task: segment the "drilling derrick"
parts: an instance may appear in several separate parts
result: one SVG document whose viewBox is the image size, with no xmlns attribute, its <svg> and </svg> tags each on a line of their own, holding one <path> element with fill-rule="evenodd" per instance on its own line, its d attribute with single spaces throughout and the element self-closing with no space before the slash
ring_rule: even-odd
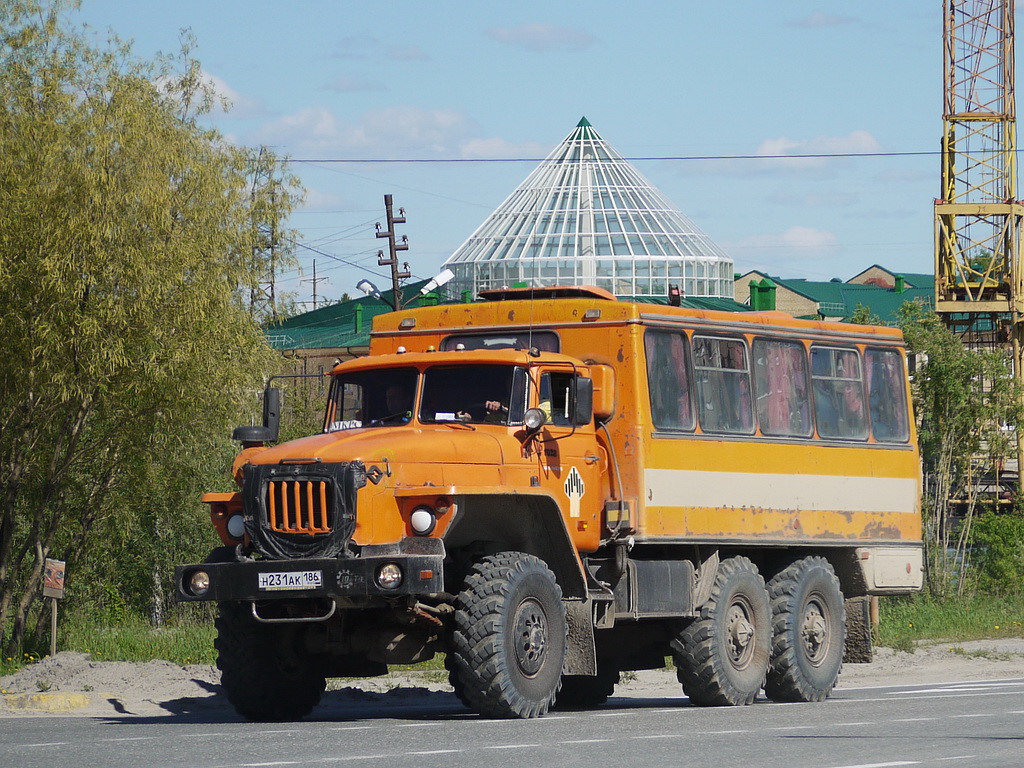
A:
<svg viewBox="0 0 1024 768">
<path fill-rule="evenodd" d="M 1019 374 L 1022 311 L 1024 307 L 1020 258 L 1020 231 L 1024 207 L 1016 198 L 1014 67 L 1014 0 L 946 0 L 944 10 L 944 130 L 942 142 L 941 197 L 935 201 L 935 273 L 936 309 L 950 327 L 972 346 L 1012 345 L 1015 374 Z"/>
</svg>

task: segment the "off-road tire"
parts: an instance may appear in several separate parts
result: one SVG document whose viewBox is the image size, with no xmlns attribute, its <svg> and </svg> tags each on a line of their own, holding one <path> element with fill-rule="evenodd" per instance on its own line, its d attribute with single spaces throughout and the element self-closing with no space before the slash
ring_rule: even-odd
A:
<svg viewBox="0 0 1024 768">
<path fill-rule="evenodd" d="M 720 564 L 709 599 L 700 609 L 700 615 L 688 623 L 672 643 L 678 679 L 691 702 L 700 706 L 731 706 L 752 704 L 763 684 L 769 660 L 771 615 L 765 584 L 756 567 L 748 558 L 737 556 L 725 560 Z"/>
<path fill-rule="evenodd" d="M 449 683 L 453 689 L 454 693 L 461 703 L 470 708 L 472 707 L 466 696 L 463 684 L 456 671 L 455 655 L 450 652 L 445 655 L 444 664 L 448 674 L 448 679 Z"/>
<path fill-rule="evenodd" d="M 555 707 L 559 709 L 570 709 L 592 707 L 602 705 L 613 694 L 614 690 L 620 679 L 620 675 L 618 671 L 605 672 L 600 670 L 597 676 L 581 676 L 571 675 L 562 677 L 561 686 L 556 698 Z"/>
<path fill-rule="evenodd" d="M 834 687 L 841 669 L 845 643 L 845 613 L 844 600 L 836 574 L 828 561 L 820 557 L 807 557 L 788 566 L 769 581 L 768 588 L 772 609 L 773 634 L 771 659 L 765 685 L 766 693 L 772 700 L 790 702 L 814 702 L 826 699 Z"/>
<path fill-rule="evenodd" d="M 473 566 L 457 598 L 450 663 L 457 694 L 471 709 L 485 716 L 503 718 L 530 718 L 542 716 L 552 705 L 558 691 L 566 648 L 567 626 L 561 591 L 552 573 L 538 557 L 516 552 L 503 552 L 485 557 Z"/>
<path fill-rule="evenodd" d="M 218 652 L 217 665 L 221 672 L 221 682 L 228 699 L 238 713 L 249 720 L 258 722 L 298 720 L 307 714 L 318 704 L 326 685 L 325 676 L 316 672 L 311 661 L 289 653 L 290 628 L 261 624 L 252 619 L 249 603 L 221 602 L 216 623 L 218 634 L 214 644 Z"/>
</svg>

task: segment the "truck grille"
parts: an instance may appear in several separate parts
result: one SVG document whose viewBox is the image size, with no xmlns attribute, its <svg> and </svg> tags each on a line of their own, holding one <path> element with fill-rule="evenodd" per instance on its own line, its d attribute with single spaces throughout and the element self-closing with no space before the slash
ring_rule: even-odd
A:
<svg viewBox="0 0 1024 768">
<path fill-rule="evenodd" d="M 269 529 L 279 533 L 306 534 L 311 535 L 328 533 L 332 531 L 334 515 L 333 505 L 334 493 L 328 481 L 317 479 L 290 479 L 267 482 L 267 507 Z"/>
</svg>

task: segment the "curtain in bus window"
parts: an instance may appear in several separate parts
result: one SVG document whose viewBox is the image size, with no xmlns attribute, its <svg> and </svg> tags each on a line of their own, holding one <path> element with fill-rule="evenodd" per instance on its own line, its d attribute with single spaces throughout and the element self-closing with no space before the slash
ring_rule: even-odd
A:
<svg viewBox="0 0 1024 768">
<path fill-rule="evenodd" d="M 750 382 L 745 343 L 738 339 L 733 339 L 695 336 L 693 340 L 694 350 L 694 366 L 700 423 L 705 432 L 736 434 L 749 434 L 753 432 L 753 418 L 750 391 Z"/>
<path fill-rule="evenodd" d="M 763 434 L 773 436 L 809 437 L 812 432 L 806 354 L 802 343 L 759 339 L 753 345 L 755 387 L 758 419 Z"/>
<path fill-rule="evenodd" d="M 869 408 L 873 436 L 879 441 L 890 442 L 907 442 L 909 438 L 909 428 L 902 360 L 901 355 L 896 350 L 870 349 L 866 350 L 865 361 Z"/>
<path fill-rule="evenodd" d="M 859 356 L 856 350 L 819 347 L 812 347 L 811 360 L 813 396 L 816 422 L 819 436 L 823 438 L 853 439 L 862 440 L 867 438 L 868 429 Z"/>
<path fill-rule="evenodd" d="M 650 403 L 654 425 L 657 429 L 674 430 L 678 429 L 693 430 L 694 424 L 689 382 L 690 378 L 685 334 L 652 331 L 648 331 L 645 337 L 645 345 Z"/>
</svg>

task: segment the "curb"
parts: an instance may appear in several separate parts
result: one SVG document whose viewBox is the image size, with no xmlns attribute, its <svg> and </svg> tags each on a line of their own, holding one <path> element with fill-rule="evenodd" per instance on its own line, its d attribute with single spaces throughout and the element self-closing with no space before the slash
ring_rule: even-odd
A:
<svg viewBox="0 0 1024 768">
<path fill-rule="evenodd" d="M 3 699 L 9 709 L 20 710 L 51 712 L 68 711 L 85 707 L 91 703 L 90 697 L 86 693 L 66 692 L 56 692 L 54 693 L 36 693 L 4 694 Z"/>
</svg>

